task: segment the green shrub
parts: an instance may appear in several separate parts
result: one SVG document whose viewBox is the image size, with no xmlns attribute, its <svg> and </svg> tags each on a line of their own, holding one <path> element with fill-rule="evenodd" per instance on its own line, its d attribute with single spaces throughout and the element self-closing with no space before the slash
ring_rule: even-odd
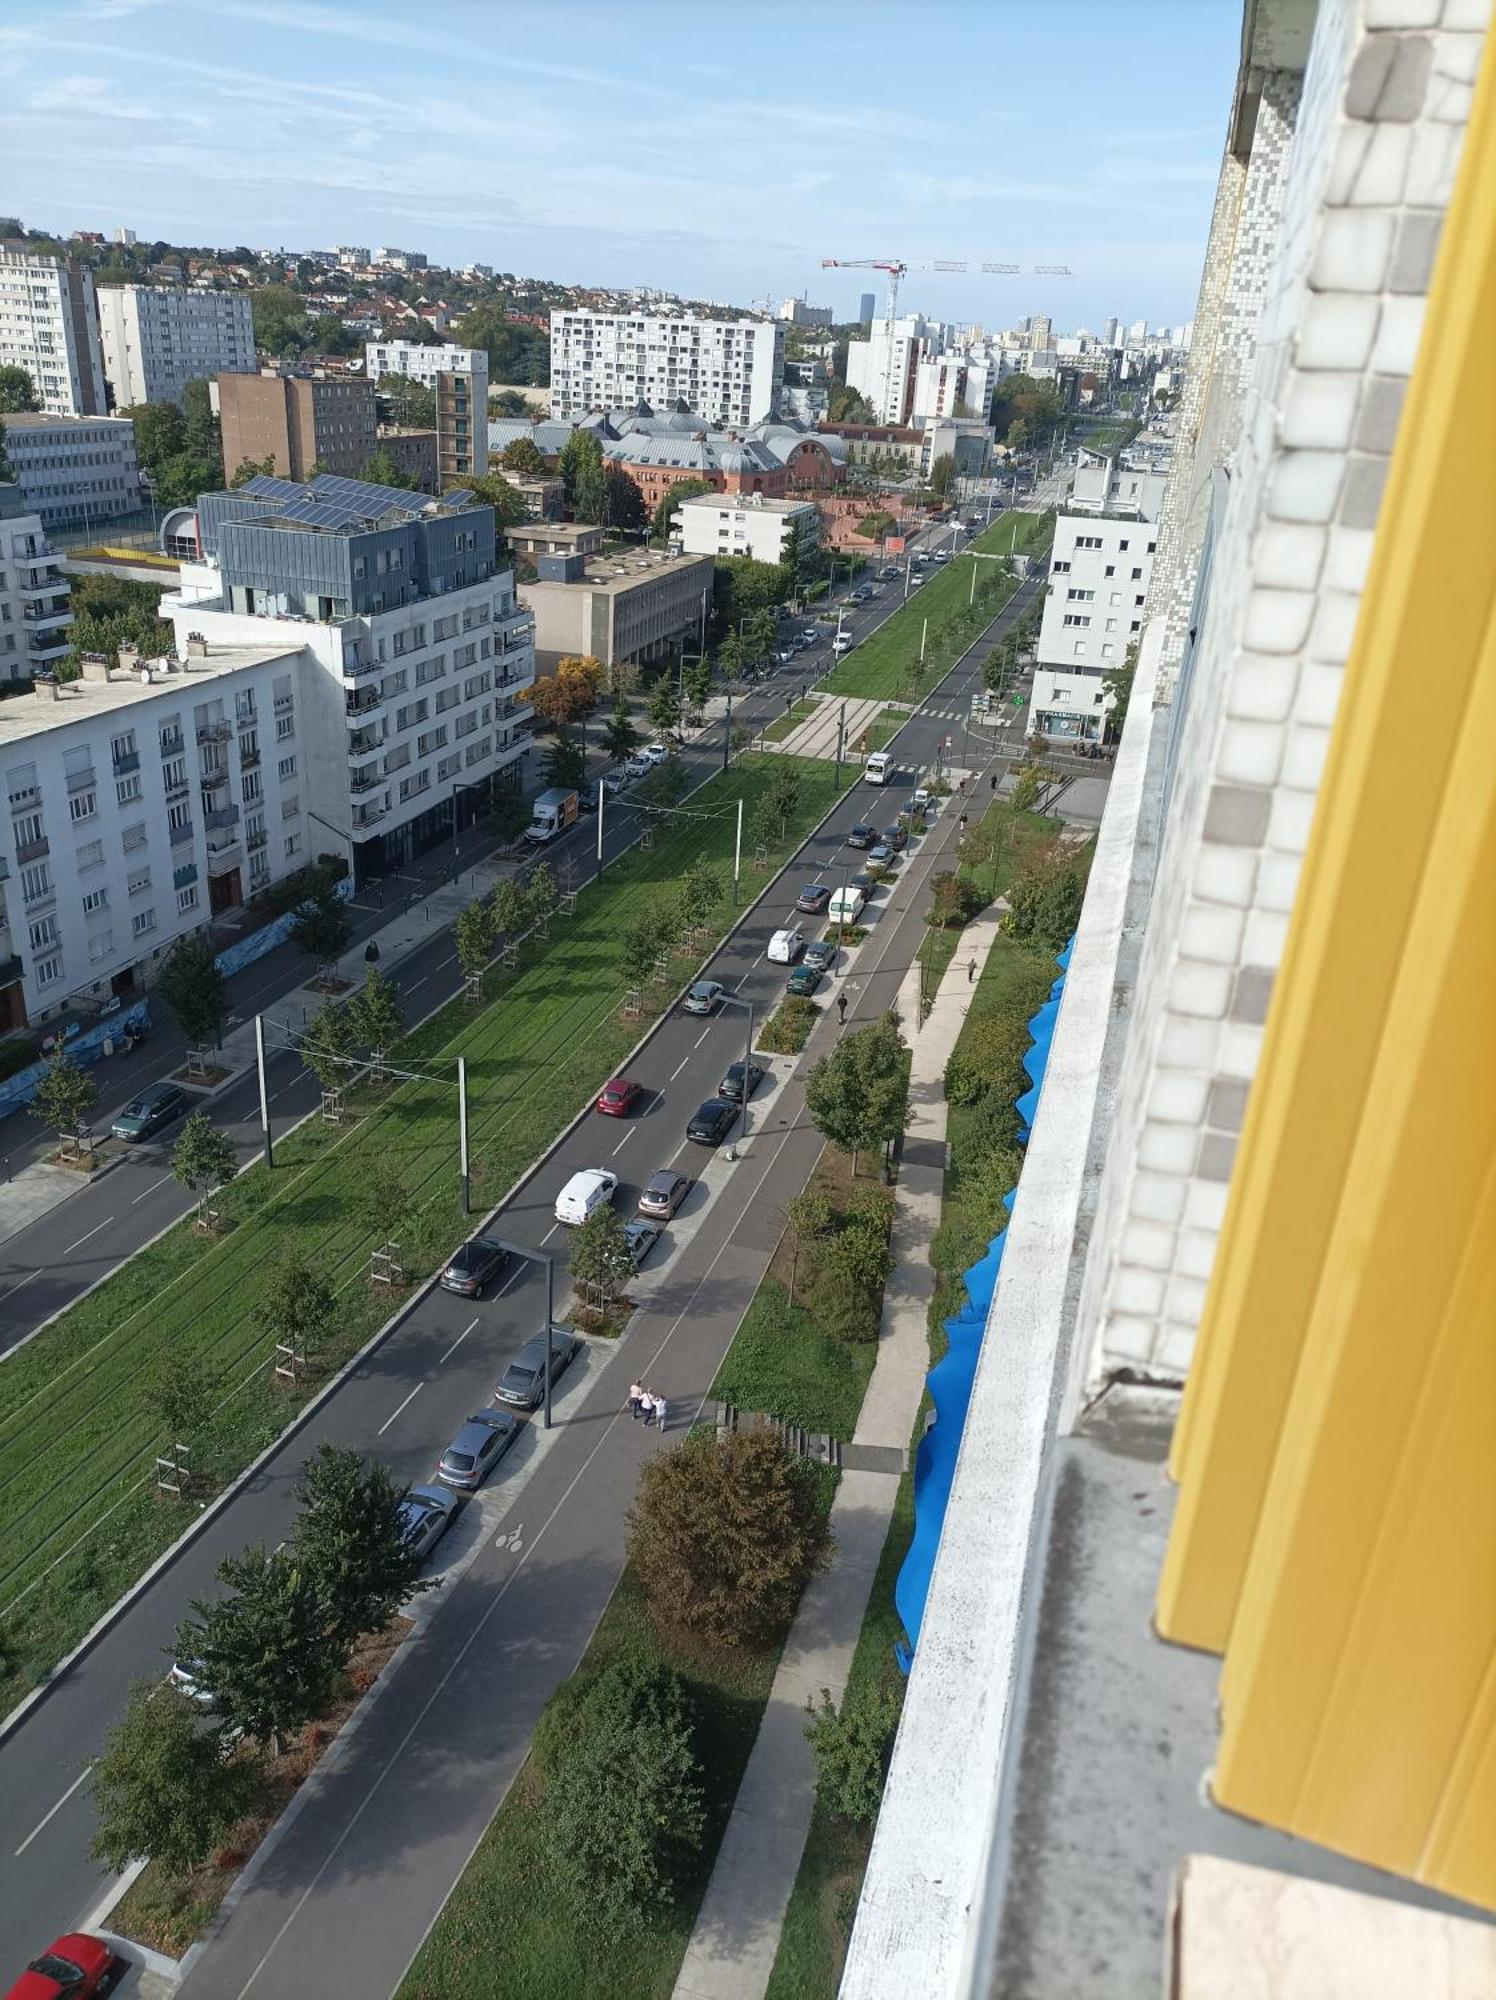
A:
<svg viewBox="0 0 1496 2000">
<path fill-rule="evenodd" d="M 995 1090 L 1007 1098 L 1021 1094 L 1028 1088 L 1028 1077 L 1021 1064 L 1032 1043 L 1025 1015 L 995 1015 L 969 1022 L 946 1064 L 944 1083 L 947 1102 L 967 1106 Z"/>
<path fill-rule="evenodd" d="M 811 1719 L 805 1727 L 817 1770 L 817 1801 L 824 1811 L 859 1824 L 870 1824 L 877 1818 L 900 1711 L 899 1695 L 887 1685 L 876 1685 L 848 1698 L 840 1714 L 824 1689 L 819 1708 L 807 1703 Z"/>
<path fill-rule="evenodd" d="M 841 1343 L 871 1342 L 878 1338 L 881 1314 L 881 1294 L 858 1282 L 848 1269 L 842 1238 L 835 1239 L 822 1251 L 809 1302 L 810 1313 L 823 1334 Z"/>
<path fill-rule="evenodd" d="M 803 996 L 787 995 L 765 1024 L 755 1041 L 759 1048 L 770 1053 L 785 1054 L 798 1053 L 808 1038 L 820 1011 L 814 1002 Z"/>
</svg>

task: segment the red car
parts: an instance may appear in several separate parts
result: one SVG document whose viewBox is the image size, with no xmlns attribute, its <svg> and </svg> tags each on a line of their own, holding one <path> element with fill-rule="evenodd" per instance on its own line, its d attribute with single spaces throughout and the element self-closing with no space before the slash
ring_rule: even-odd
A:
<svg viewBox="0 0 1496 2000">
<path fill-rule="evenodd" d="M 626 1077 L 616 1077 L 605 1084 L 596 1101 L 596 1111 L 606 1115 L 619 1117 L 628 1116 L 644 1094 L 641 1085 Z"/>
<path fill-rule="evenodd" d="M 91 2000 L 110 1991 L 127 1966 L 103 1940 L 83 1933 L 65 1935 L 56 1940 L 47 1952 L 32 1961 L 20 1977 L 8 1990 L 5 2000 Z"/>
</svg>

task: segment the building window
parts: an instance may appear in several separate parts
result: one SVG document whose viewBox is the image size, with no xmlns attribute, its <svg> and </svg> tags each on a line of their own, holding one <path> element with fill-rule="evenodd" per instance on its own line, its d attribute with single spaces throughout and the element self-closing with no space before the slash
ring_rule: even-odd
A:
<svg viewBox="0 0 1496 2000">
<path fill-rule="evenodd" d="M 85 894 L 82 899 L 82 906 L 86 915 L 107 908 L 108 900 L 107 888 L 102 887 Z"/>
<path fill-rule="evenodd" d="M 295 778 L 297 766 L 297 757 L 293 754 L 279 759 L 278 768 L 278 776 L 282 782 Z"/>
<path fill-rule="evenodd" d="M 300 850 L 302 836 L 298 833 L 293 833 L 286 836 L 283 844 L 284 854 L 287 859 L 293 858 Z"/>
<path fill-rule="evenodd" d="M 1134 567 L 1131 571 L 1131 580 L 1136 581 L 1141 580 L 1143 572 L 1141 567 Z"/>
<path fill-rule="evenodd" d="M 141 778 L 137 773 L 116 782 L 117 805 L 123 806 L 139 800 L 142 794 Z"/>
<path fill-rule="evenodd" d="M 132 934 L 138 938 L 147 934 L 156 927 L 156 913 L 152 907 L 135 912 L 132 917 Z"/>
<path fill-rule="evenodd" d="M 63 971 L 63 960 L 60 953 L 37 960 L 33 969 L 36 983 L 40 988 L 61 981 Z"/>
<path fill-rule="evenodd" d="M 76 864 L 79 872 L 85 872 L 103 864 L 105 859 L 103 840 L 93 840 L 80 846 L 76 854 Z"/>
<path fill-rule="evenodd" d="M 295 721 L 294 714 L 283 714 L 276 717 L 276 737 L 278 742 L 283 742 L 290 739 L 295 734 Z"/>
<path fill-rule="evenodd" d="M 32 952 L 48 950 L 59 942 L 58 922 L 55 915 L 47 915 L 32 922 L 27 929 Z"/>
<path fill-rule="evenodd" d="M 195 883 L 177 891 L 177 905 L 179 913 L 186 913 L 196 908 L 198 901 L 198 887 Z"/>
<path fill-rule="evenodd" d="M 132 898 L 149 890 L 151 883 L 151 876 L 149 868 L 131 873 L 127 879 L 127 891 Z"/>
<path fill-rule="evenodd" d="M 70 819 L 75 823 L 82 822 L 96 815 L 96 793 L 92 789 L 72 795 L 69 800 Z"/>
<path fill-rule="evenodd" d="M 36 902 L 53 892 L 49 868 L 44 863 L 27 866 L 21 871 L 21 879 L 23 899 L 27 904 Z"/>
</svg>

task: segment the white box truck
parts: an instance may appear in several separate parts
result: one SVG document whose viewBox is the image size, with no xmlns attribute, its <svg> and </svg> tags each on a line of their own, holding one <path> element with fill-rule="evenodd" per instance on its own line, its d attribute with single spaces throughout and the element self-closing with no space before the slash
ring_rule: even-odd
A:
<svg viewBox="0 0 1496 2000">
<path fill-rule="evenodd" d="M 890 753 L 883 751 L 870 753 L 866 759 L 863 775 L 868 783 L 883 786 L 889 781 L 896 767 L 896 761 Z"/>
<path fill-rule="evenodd" d="M 532 822 L 525 831 L 525 839 L 537 845 L 548 842 L 574 824 L 578 815 L 578 795 L 574 789 L 552 788 L 537 796 L 532 805 Z"/>
</svg>

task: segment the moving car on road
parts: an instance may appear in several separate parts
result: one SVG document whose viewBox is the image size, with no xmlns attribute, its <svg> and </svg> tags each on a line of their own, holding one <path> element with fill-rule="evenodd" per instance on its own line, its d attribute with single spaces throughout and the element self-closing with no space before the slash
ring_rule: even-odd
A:
<svg viewBox="0 0 1496 2000">
<path fill-rule="evenodd" d="M 673 1169 L 662 1169 L 654 1174 L 640 1193 L 637 1206 L 641 1215 L 667 1221 L 673 1218 L 692 1185 L 689 1177 Z"/>
<path fill-rule="evenodd" d="M 531 1411 L 543 1400 L 546 1335 L 540 1332 L 526 1342 L 516 1355 L 496 1388 L 495 1399 L 501 1403 Z M 550 1330 L 550 1370 L 553 1385 L 582 1348 L 582 1341 L 565 1327 L 553 1325 Z"/>
<path fill-rule="evenodd" d="M 791 925 L 776 931 L 769 941 L 766 955 L 771 962 L 794 963 L 804 950 L 804 935 L 800 925 Z"/>
<path fill-rule="evenodd" d="M 188 1108 L 188 1094 L 175 1084 L 163 1081 L 149 1086 L 127 1105 L 113 1121 L 110 1129 L 112 1137 L 129 1143 L 136 1143 L 154 1136 Z"/>
<path fill-rule="evenodd" d="M 601 1114 L 617 1117 L 628 1116 L 643 1097 L 643 1088 L 638 1082 L 625 1076 L 620 1076 L 612 1079 L 605 1084 L 596 1101 L 595 1108 Z"/>
<path fill-rule="evenodd" d="M 442 1272 L 439 1281 L 441 1288 L 461 1296 L 480 1298 L 483 1290 L 509 1263 L 509 1253 L 497 1241 L 484 1237 L 474 1237 L 462 1245 L 454 1254 Z"/>
<path fill-rule="evenodd" d="M 742 1108 L 739 1104 L 719 1098 L 712 1098 L 703 1103 L 693 1115 L 687 1127 L 686 1136 L 692 1142 L 711 1147 L 721 1145 L 731 1132 L 739 1117 Z"/>
<path fill-rule="evenodd" d="M 443 1453 L 437 1468 L 437 1477 L 447 1486 L 463 1491 L 476 1491 L 515 1441 L 521 1428 L 519 1419 L 507 1410 L 487 1409 L 468 1418 Z M 429 1493 L 432 1489 L 418 1488 L 408 1498 Z"/>
<path fill-rule="evenodd" d="M 743 1099 L 745 1069 L 747 1077 L 747 1095 L 751 1097 L 767 1074 L 766 1068 L 756 1062 L 745 1063 L 740 1060 L 730 1065 L 722 1077 L 717 1088 L 717 1096 L 721 1099 L 737 1102 Z"/>
<path fill-rule="evenodd" d="M 695 982 L 687 991 L 682 1002 L 683 1011 L 695 1015 L 710 1015 L 718 1006 L 726 989 L 722 983 L 711 979 L 704 979 Z"/>
<path fill-rule="evenodd" d="M 611 1204 L 618 1182 L 618 1176 L 609 1170 L 587 1169 L 574 1173 L 557 1196 L 555 1207 L 556 1220 L 568 1226 L 578 1226 L 600 1207 Z"/>
<path fill-rule="evenodd" d="M 407 1540 L 423 1560 L 427 1557 L 455 1519 L 459 1504 L 454 1494 L 440 1487 L 423 1485 L 411 1488 L 401 1500 L 400 1511 Z"/>
</svg>

